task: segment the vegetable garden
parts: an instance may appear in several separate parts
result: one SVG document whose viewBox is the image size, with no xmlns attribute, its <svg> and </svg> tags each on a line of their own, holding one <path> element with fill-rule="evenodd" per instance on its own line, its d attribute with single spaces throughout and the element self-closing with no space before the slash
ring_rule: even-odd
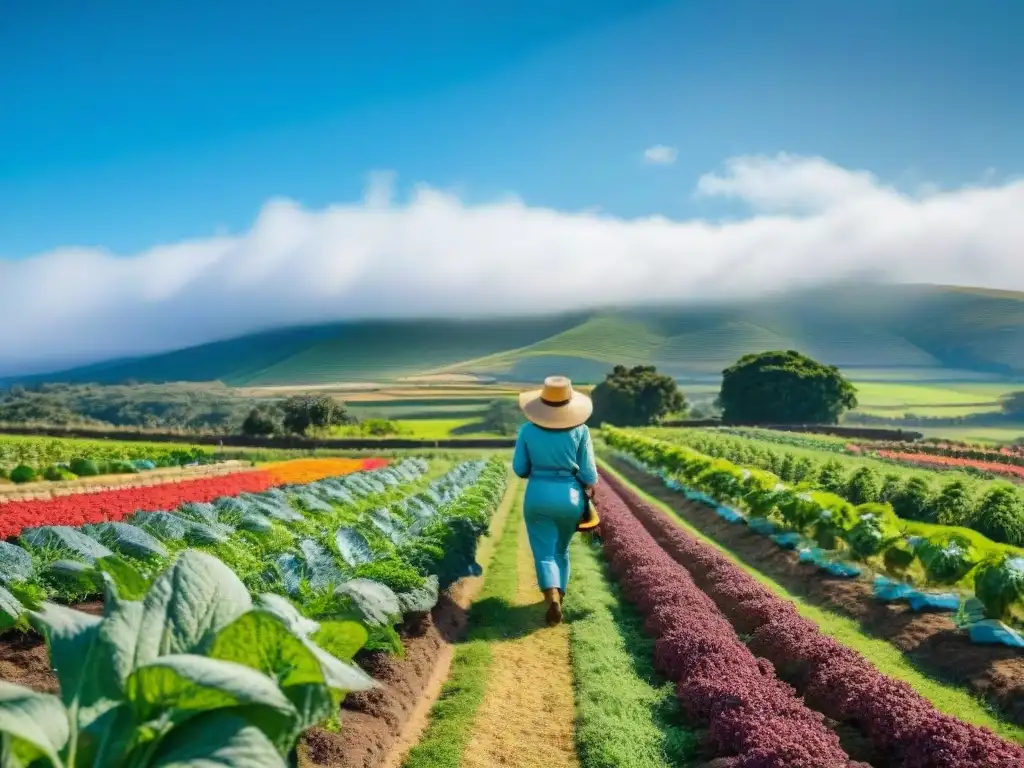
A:
<svg viewBox="0 0 1024 768">
<path fill-rule="evenodd" d="M 0 503 L 0 727 L 4 766 L 321 766 L 325 768 L 472 768 L 486 766 L 757 768 L 1009 768 L 1024 765 L 1024 650 L 1017 646 L 1024 598 L 1024 549 L 985 536 L 986 500 L 1003 486 L 967 477 L 960 526 L 941 525 L 953 503 L 934 500 L 946 489 L 936 473 L 905 469 L 903 487 L 922 475 L 932 482 L 915 519 L 862 470 L 867 459 L 830 447 L 801 480 L 771 469 L 772 462 L 797 464 L 812 446 L 735 434 L 604 429 L 599 534 L 573 542 L 573 572 L 562 626 L 546 627 L 521 516 L 522 482 L 508 479 L 507 456 L 401 456 L 391 459 L 304 458 L 164 484 Z"/>
</svg>

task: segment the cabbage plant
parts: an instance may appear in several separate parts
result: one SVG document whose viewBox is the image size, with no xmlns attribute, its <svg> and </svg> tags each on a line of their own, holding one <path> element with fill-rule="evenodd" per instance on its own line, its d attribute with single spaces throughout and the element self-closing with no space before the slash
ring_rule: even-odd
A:
<svg viewBox="0 0 1024 768">
<path fill-rule="evenodd" d="M 43 693 L 8 682 L 0 682 L 0 727 L 3 768 L 114 768 L 165 768 L 204 765 L 232 768 L 277 768 L 285 765 L 302 731 L 330 717 L 344 694 L 373 687 L 372 679 L 349 661 L 366 640 L 366 631 L 356 622 L 314 622 L 304 618 L 283 597 L 263 596 L 255 605 L 239 577 L 215 557 L 188 549 L 136 599 L 123 598 L 113 581 L 108 584 L 103 616 L 99 617 L 48 602 L 29 615 L 30 621 L 46 637 L 51 664 L 59 682 L 59 695 Z"/>
<path fill-rule="evenodd" d="M 1024 557 L 1008 554 L 989 557 L 981 564 L 975 574 L 975 585 L 976 597 L 984 604 L 986 616 L 991 619 L 1003 620 L 1011 617 L 1015 606 L 1019 608 L 1024 602 Z"/>
</svg>

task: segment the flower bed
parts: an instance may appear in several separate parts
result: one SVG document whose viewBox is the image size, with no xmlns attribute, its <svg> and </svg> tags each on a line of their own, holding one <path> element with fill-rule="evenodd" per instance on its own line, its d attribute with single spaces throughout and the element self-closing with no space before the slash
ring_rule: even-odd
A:
<svg viewBox="0 0 1024 768">
<path fill-rule="evenodd" d="M 612 491 L 600 486 L 597 499 L 602 515 L 601 531 L 611 569 L 620 580 L 627 598 L 635 603 L 646 619 L 645 627 L 656 639 L 656 664 L 663 673 L 677 684 L 677 694 L 684 711 L 694 722 L 708 726 L 708 747 L 732 767 L 787 768 L 835 768 L 851 764 L 836 735 L 824 725 L 822 716 L 806 708 L 787 685 L 776 678 L 769 665 L 759 661 L 739 640 L 729 623 L 683 569 L 652 538 Z"/>
<path fill-rule="evenodd" d="M 304 484 L 330 477 L 344 476 L 357 471 L 370 471 L 388 466 L 388 460 L 379 458 L 360 459 L 346 458 L 315 458 L 313 459 L 298 459 L 270 464 L 264 468 L 276 484 Z"/>
<path fill-rule="evenodd" d="M 891 764 L 903 768 L 961 768 L 969 765 L 990 768 L 1018 768 L 1024 764 L 1024 749 L 999 738 L 994 733 L 941 713 L 905 683 L 884 676 L 858 653 L 822 634 L 814 623 L 799 616 L 792 604 L 782 600 L 717 551 L 690 536 L 612 477 L 605 476 L 608 485 L 626 501 L 641 523 L 673 559 L 685 567 L 696 583 L 740 632 L 751 635 L 750 649 L 770 660 L 778 673 L 805 695 L 809 703 L 834 720 L 853 725 L 864 734 L 878 754 L 886 756 Z"/>
<path fill-rule="evenodd" d="M 917 452 L 904 452 L 885 450 L 880 450 L 873 452 L 879 457 L 902 463 L 931 468 L 973 469 L 1006 477 L 1017 482 L 1024 482 L 1024 466 L 1008 463 Z"/>
<path fill-rule="evenodd" d="M 271 475 L 261 469 L 212 477 L 138 488 L 128 488 L 75 494 L 46 500 L 14 501 L 4 504 L 0 509 L 0 540 L 20 535 L 22 529 L 46 525 L 79 526 L 91 523 L 117 522 L 139 510 L 155 511 L 173 509 L 187 502 L 208 502 L 222 496 L 234 496 L 245 492 L 258 493 L 266 490 L 276 484 Z"/>
</svg>

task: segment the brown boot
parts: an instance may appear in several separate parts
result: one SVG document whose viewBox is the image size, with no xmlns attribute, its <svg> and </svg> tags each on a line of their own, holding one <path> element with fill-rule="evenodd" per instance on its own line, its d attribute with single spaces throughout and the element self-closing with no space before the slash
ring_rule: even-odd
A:
<svg viewBox="0 0 1024 768">
<path fill-rule="evenodd" d="M 557 589 L 545 590 L 545 598 L 548 605 L 546 616 L 546 620 L 549 626 L 554 626 L 561 623 L 562 619 L 561 592 Z"/>
</svg>

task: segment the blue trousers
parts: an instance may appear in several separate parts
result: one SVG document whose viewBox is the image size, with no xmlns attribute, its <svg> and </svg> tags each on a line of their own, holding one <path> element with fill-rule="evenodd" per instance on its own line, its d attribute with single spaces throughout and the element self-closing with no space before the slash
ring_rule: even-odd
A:
<svg viewBox="0 0 1024 768">
<path fill-rule="evenodd" d="M 565 592 L 569 581 L 570 568 L 568 548 L 584 509 L 583 493 L 579 484 L 572 478 L 538 478 L 530 478 L 527 486 L 524 503 L 524 517 L 535 566 L 538 584 L 541 590 L 557 588 Z"/>
</svg>

